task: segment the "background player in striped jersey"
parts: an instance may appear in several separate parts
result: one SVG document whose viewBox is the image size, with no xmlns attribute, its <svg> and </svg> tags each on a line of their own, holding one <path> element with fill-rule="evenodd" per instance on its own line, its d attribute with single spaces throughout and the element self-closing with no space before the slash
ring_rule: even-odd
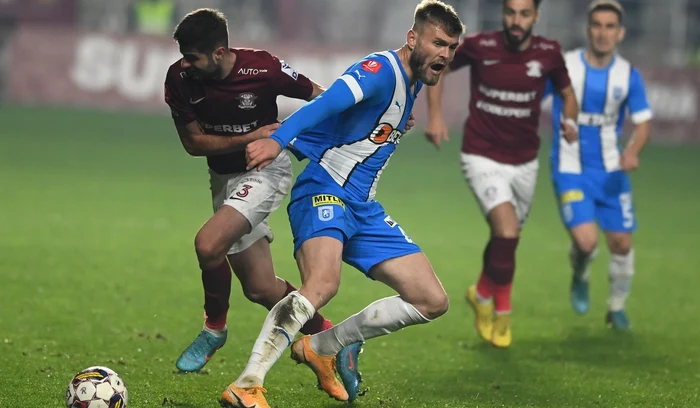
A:
<svg viewBox="0 0 700 408">
<path fill-rule="evenodd" d="M 214 9 L 200 9 L 185 16 L 174 31 L 174 38 L 178 43 L 183 57 L 169 68 L 165 84 L 165 99 L 171 110 L 176 129 L 187 152 L 194 156 L 206 156 L 209 169 L 214 214 L 199 230 L 195 239 L 195 248 L 200 267 L 204 291 L 206 319 L 203 329 L 177 360 L 176 365 L 180 370 L 188 372 L 200 370 L 218 349 L 226 343 L 228 329 L 226 324 L 233 269 L 247 298 L 270 309 L 287 294 L 296 289 L 288 282 L 275 276 L 270 249 L 273 236 L 266 220 L 269 214 L 277 209 L 288 193 L 292 180 L 291 161 L 286 154 L 281 155 L 262 172 L 246 172 L 245 147 L 251 141 L 267 137 L 278 127 L 276 98 L 280 95 L 309 101 L 322 93 L 323 89 L 267 51 L 241 48 L 229 48 L 227 23 L 223 14 Z M 317 333 L 333 325 L 317 313 L 301 330 L 306 333 Z M 341 355 L 356 358 L 360 345 L 353 345 Z M 352 372 L 345 373 L 348 378 L 357 373 L 357 364 L 354 360 Z M 355 380 L 351 387 L 358 387 Z"/>
<path fill-rule="evenodd" d="M 266 374 L 306 321 L 333 298 L 339 287 L 342 261 L 350 264 L 370 277 L 388 285 L 400 295 L 378 300 L 333 328 L 312 336 L 305 336 L 292 344 L 292 357 L 312 367 L 323 390 L 338 400 L 349 400 L 349 396 L 335 377 L 335 356 L 343 347 L 397 331 L 407 326 L 426 323 L 444 314 L 448 307 L 447 295 L 427 259 L 413 241 L 374 198 L 380 177 L 402 136 L 401 130 L 409 118 L 415 99 L 423 84 L 434 85 L 453 56 L 464 27 L 452 7 L 436 0 L 426 0 L 416 7 L 413 27 L 408 31 L 406 44 L 398 50 L 375 53 L 350 67 L 326 92 L 291 115 L 271 137 L 251 143 L 246 149 L 249 168 L 265 168 L 291 143 L 290 149 L 300 158 L 308 158 L 309 162 L 292 189 L 288 210 L 294 239 L 294 252 L 302 277 L 302 287 L 281 300 L 268 314 L 244 372 L 222 394 L 224 406 L 268 408 L 262 387 Z"/>
<path fill-rule="evenodd" d="M 544 94 L 547 79 L 551 80 L 564 100 L 562 134 L 569 141 L 576 140 L 577 126 L 575 121 L 578 109 L 558 42 L 531 34 L 538 17 L 540 0 L 503 0 L 503 30 L 464 38 L 447 72 L 469 65 L 471 69 L 469 115 L 465 124 L 462 148 L 462 166 L 467 181 L 485 215 L 490 228 L 490 236 L 483 255 L 483 268 L 477 284 L 468 288 L 466 296 L 476 315 L 475 327 L 480 336 L 498 347 L 508 347 L 512 341 L 510 317 L 511 307 L 511 289 L 515 271 L 515 256 L 521 229 L 530 210 L 536 183 L 538 168 L 537 154 L 540 144 L 538 133 L 541 100 Z M 425 131 L 429 140 L 437 146 L 448 137 L 448 130 L 442 115 L 441 102 L 443 79 L 437 86 L 428 90 L 429 121 Z"/>
<path fill-rule="evenodd" d="M 580 143 L 570 145 L 555 137 L 551 153 L 551 166 L 554 189 L 560 204 L 561 217 L 571 236 L 572 244 L 569 255 L 573 273 L 571 289 L 571 304 L 576 312 L 583 314 L 589 310 L 588 281 L 589 265 L 595 256 L 598 236 L 597 223 L 605 233 L 608 248 L 611 254 L 609 265 L 610 294 L 608 299 L 607 326 L 627 330 L 629 321 L 624 311 L 624 304 L 629 292 L 634 269 L 634 253 L 631 242 L 631 234 L 637 228 L 628 173 L 639 166 L 639 155 L 649 137 L 652 114 L 641 75 L 629 62 L 616 53 L 616 46 L 624 38 L 623 9 L 617 1 L 601 0 L 592 2 L 589 8 L 587 47 L 566 53 L 565 58 L 575 93 L 581 107 L 578 122 L 580 129 Z M 619 145 L 626 110 L 635 126 L 632 136 L 622 152 Z M 562 107 L 561 99 L 555 95 L 553 106 L 554 129 L 559 127 L 559 117 Z"/>
</svg>

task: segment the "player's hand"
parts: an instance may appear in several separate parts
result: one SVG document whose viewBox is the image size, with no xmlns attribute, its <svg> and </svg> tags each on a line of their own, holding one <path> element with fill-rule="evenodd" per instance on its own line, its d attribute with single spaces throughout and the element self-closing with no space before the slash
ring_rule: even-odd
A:
<svg viewBox="0 0 700 408">
<path fill-rule="evenodd" d="M 269 137 L 282 125 L 279 123 L 271 123 L 273 124 L 266 125 L 259 128 L 254 131 L 258 134 L 256 134 L 256 139 L 268 138 Z"/>
<path fill-rule="evenodd" d="M 567 142 L 571 144 L 577 141 L 578 141 L 578 129 L 563 121 L 561 123 L 561 127 L 562 135 Z"/>
<path fill-rule="evenodd" d="M 443 118 L 439 117 L 440 118 L 431 118 L 428 123 L 424 131 L 426 137 L 428 141 L 434 145 L 439 149 L 442 141 L 449 141 L 449 135 L 447 126 Z"/>
<path fill-rule="evenodd" d="M 623 171 L 628 172 L 634 171 L 638 168 L 639 164 L 639 159 L 637 154 L 628 151 L 624 151 L 621 156 L 620 161 L 620 166 Z"/>
<path fill-rule="evenodd" d="M 246 151 L 247 171 L 255 168 L 259 171 L 274 161 L 281 152 L 282 150 L 279 144 L 274 139 L 264 138 L 249 143 L 246 147 Z"/>
<path fill-rule="evenodd" d="M 406 134 L 410 129 L 414 127 L 416 123 L 414 115 L 411 113 L 407 121 L 403 134 Z"/>
</svg>

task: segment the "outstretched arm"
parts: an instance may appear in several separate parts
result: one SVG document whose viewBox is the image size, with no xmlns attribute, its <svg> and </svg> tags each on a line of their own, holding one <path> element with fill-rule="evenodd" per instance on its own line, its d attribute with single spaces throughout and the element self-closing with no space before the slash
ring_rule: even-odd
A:
<svg viewBox="0 0 700 408">
<path fill-rule="evenodd" d="M 339 114 L 354 105 L 371 97 L 385 88 L 389 75 L 388 67 L 382 71 L 382 60 L 366 60 L 357 64 L 335 81 L 326 91 L 321 93 L 314 99 L 307 103 L 285 120 L 281 127 L 269 139 L 259 140 L 252 143 L 246 147 L 246 156 L 249 170 L 253 168 L 262 169 L 274 160 L 287 145 L 298 135 L 308 131 L 330 116 Z"/>
</svg>

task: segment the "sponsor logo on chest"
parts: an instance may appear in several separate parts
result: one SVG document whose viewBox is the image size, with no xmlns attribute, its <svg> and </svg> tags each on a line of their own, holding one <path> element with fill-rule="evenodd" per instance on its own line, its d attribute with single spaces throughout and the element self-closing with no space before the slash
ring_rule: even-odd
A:
<svg viewBox="0 0 700 408">
<path fill-rule="evenodd" d="M 244 124 L 212 124 L 201 122 L 199 122 L 204 131 L 223 133 L 247 133 L 253 131 L 258 125 L 259 119 L 250 123 Z"/>
</svg>

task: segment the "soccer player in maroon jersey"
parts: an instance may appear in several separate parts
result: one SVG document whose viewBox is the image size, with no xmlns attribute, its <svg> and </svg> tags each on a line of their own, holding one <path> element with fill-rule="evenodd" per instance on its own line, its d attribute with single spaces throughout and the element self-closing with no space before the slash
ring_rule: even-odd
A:
<svg viewBox="0 0 700 408">
<path fill-rule="evenodd" d="M 275 275 L 270 250 L 273 235 L 266 221 L 269 214 L 277 209 L 288 193 L 292 182 L 291 159 L 284 153 L 262 171 L 246 171 L 245 146 L 252 141 L 269 136 L 277 126 L 278 109 L 276 100 L 279 95 L 310 101 L 323 92 L 323 88 L 266 51 L 241 48 L 229 48 L 227 22 L 222 12 L 210 9 L 199 9 L 185 16 L 174 31 L 174 38 L 178 43 L 183 57 L 169 67 L 165 83 L 165 99 L 171 110 L 175 126 L 185 149 L 191 156 L 206 156 L 209 169 L 214 214 L 198 231 L 194 244 L 200 267 L 205 296 L 204 306 L 206 317 L 203 330 L 176 362 L 178 369 L 186 372 L 199 371 L 217 350 L 225 344 L 228 329 L 226 323 L 233 268 L 247 298 L 269 309 L 295 289 L 291 284 Z M 301 330 L 309 335 L 333 326 L 318 313 Z M 341 351 L 343 359 L 355 359 L 347 364 L 357 379 L 357 356 L 361 345 L 355 344 Z"/>
<path fill-rule="evenodd" d="M 503 0 L 503 30 L 469 36 L 462 41 L 447 71 L 453 71 L 468 65 L 471 69 L 469 115 L 465 125 L 461 158 L 464 175 L 486 218 L 490 229 L 490 237 L 483 254 L 483 268 L 477 284 L 468 288 L 466 296 L 476 315 L 475 325 L 479 335 L 497 347 L 508 347 L 512 341 L 510 316 L 511 308 L 511 291 L 515 268 L 515 255 L 521 229 L 529 213 L 535 188 L 538 169 L 537 155 L 540 144 L 538 133 L 540 106 L 547 80 L 551 80 L 564 101 L 562 134 L 554 137 L 562 137 L 571 143 L 576 143 L 578 106 L 558 42 L 533 35 L 532 30 L 539 16 L 540 0 Z M 427 139 L 438 147 L 448 137 L 448 132 L 441 110 L 441 99 L 444 83 L 443 78 L 438 85 L 428 89 L 429 120 L 425 130 Z"/>
</svg>

